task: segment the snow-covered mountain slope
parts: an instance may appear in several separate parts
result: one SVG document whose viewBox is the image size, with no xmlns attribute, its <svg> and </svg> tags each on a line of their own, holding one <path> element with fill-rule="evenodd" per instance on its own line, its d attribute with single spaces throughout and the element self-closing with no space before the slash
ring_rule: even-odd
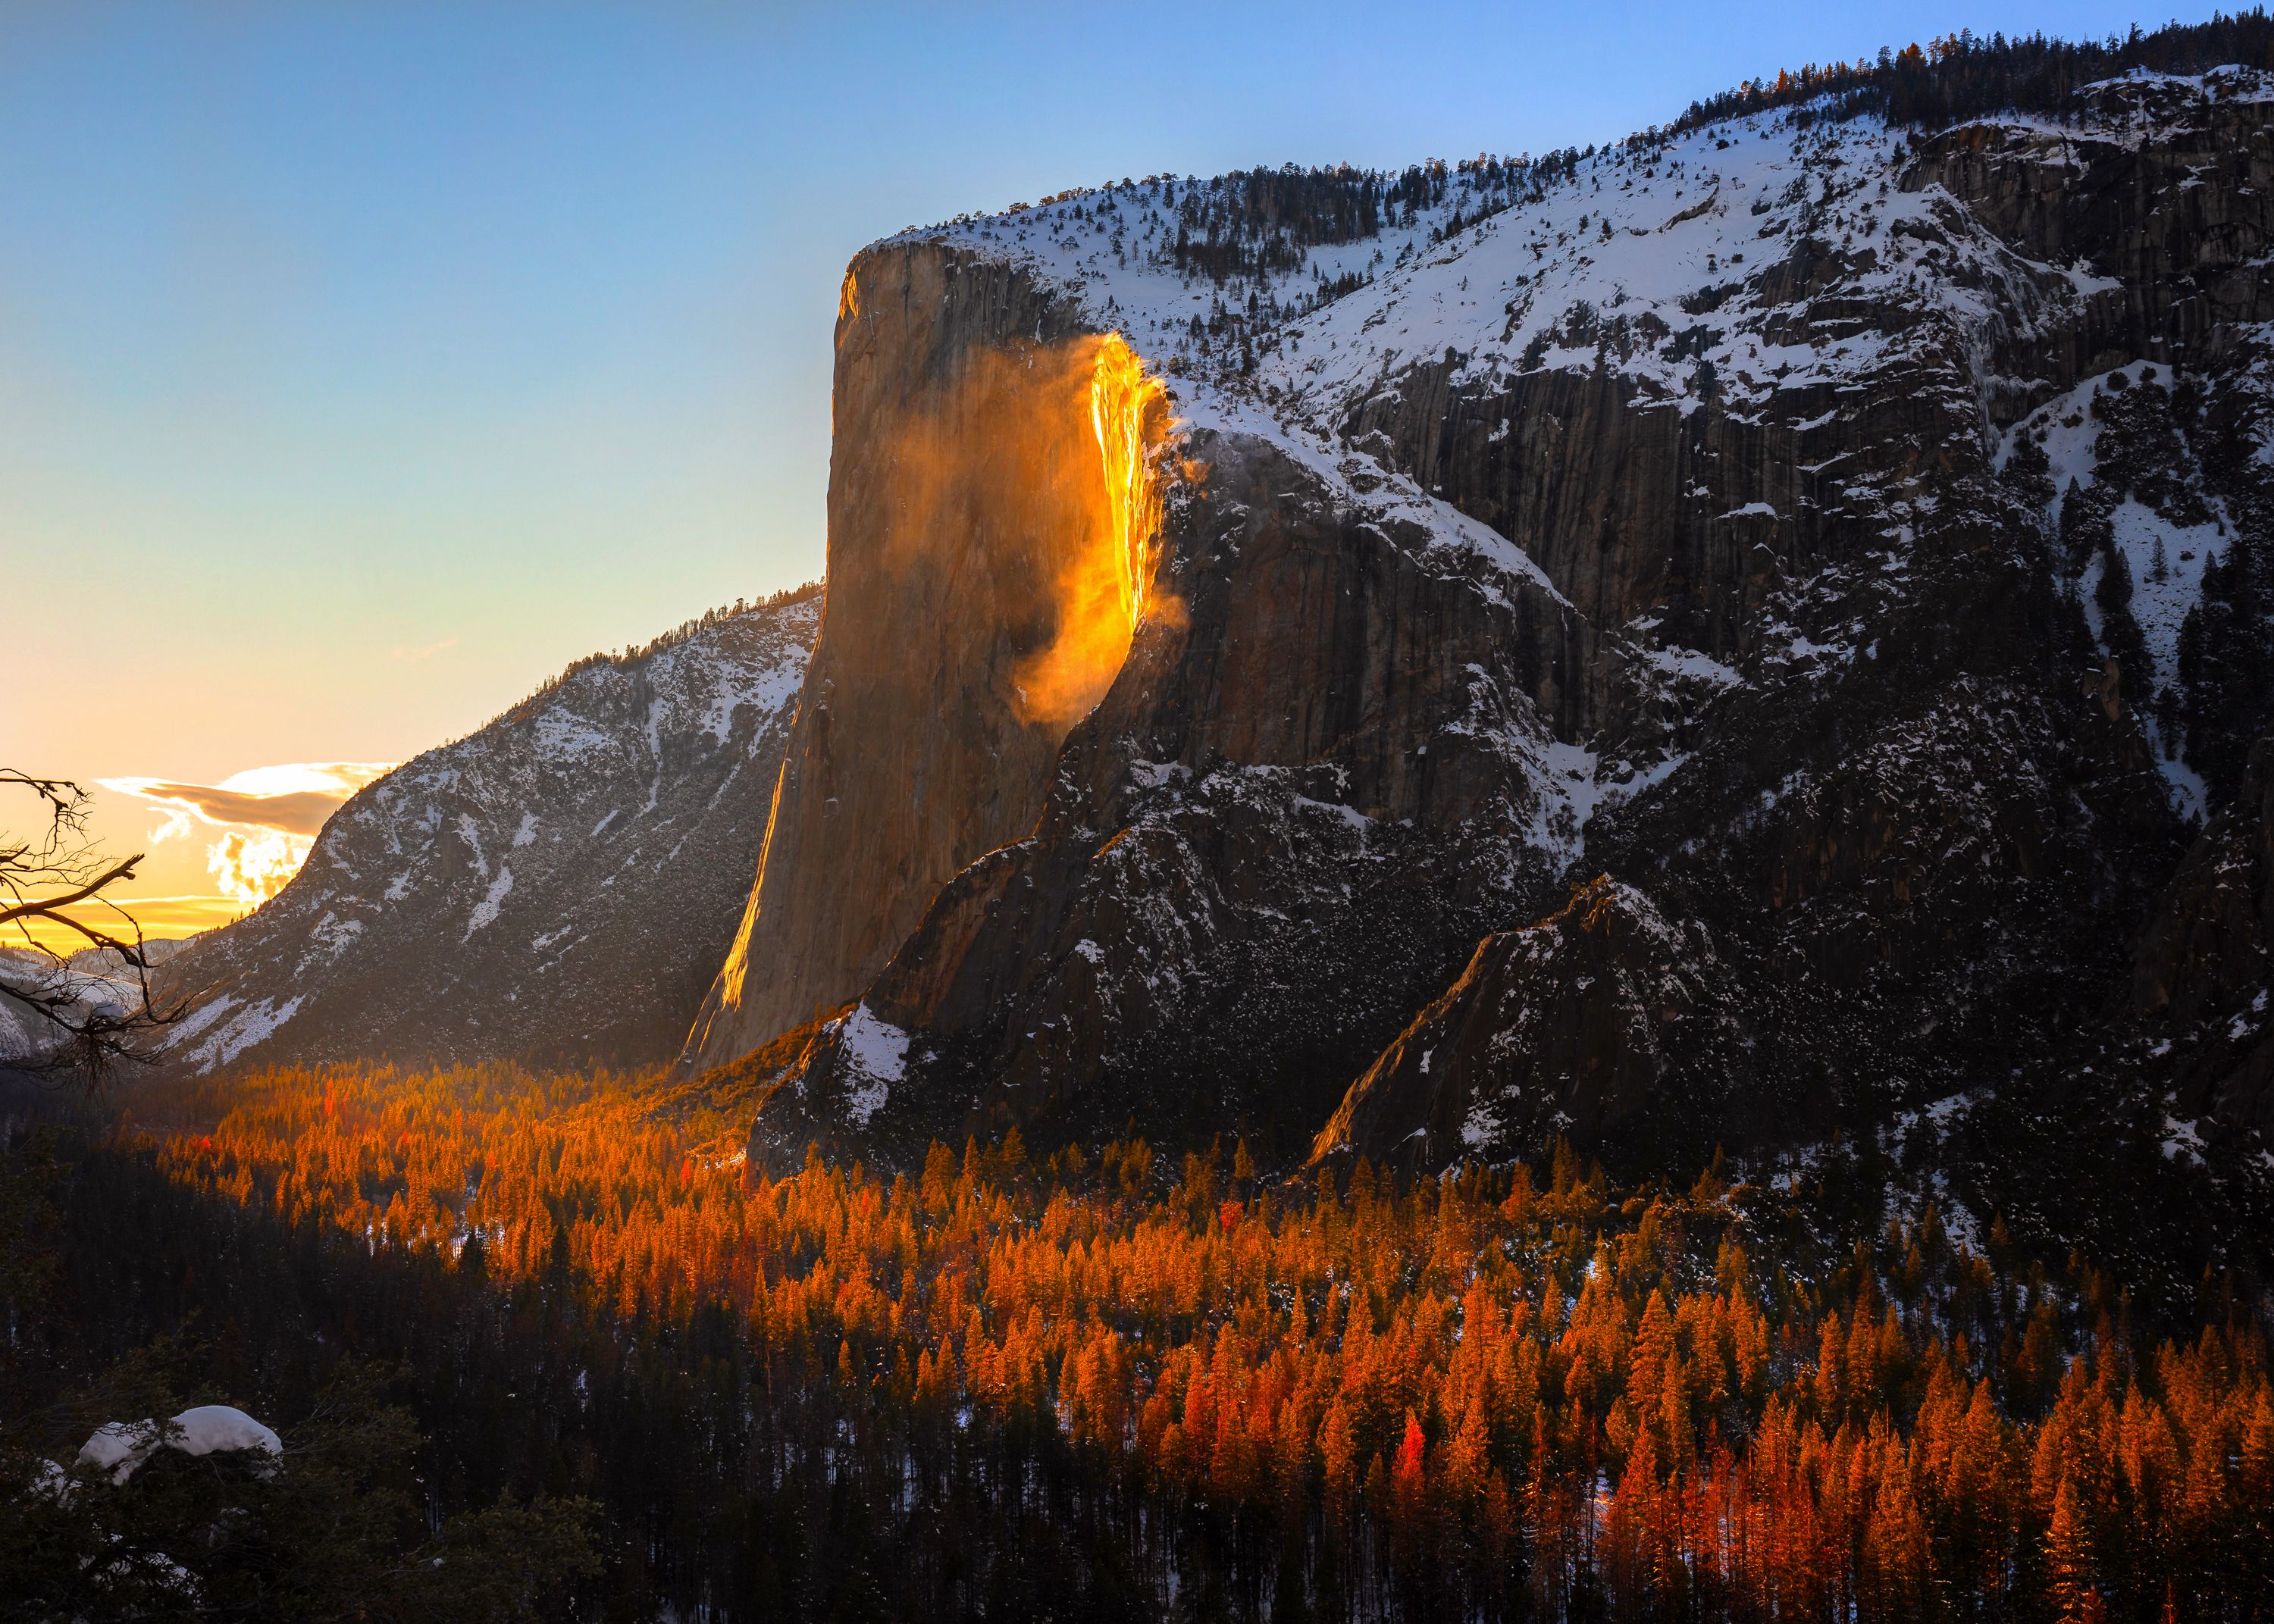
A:
<svg viewBox="0 0 2274 1624">
<path fill-rule="evenodd" d="M 936 381 L 982 353 L 1010 355 L 1039 380 L 1057 347 L 1118 332 L 1167 387 L 1174 420 L 1155 454 L 1163 518 L 1127 663 L 1017 801 L 937 848 L 953 876 L 886 944 L 838 961 L 794 1002 L 826 1015 L 759 1116 L 753 1153 L 794 1158 L 809 1138 L 889 1161 L 971 1130 L 1245 1132 L 1299 1155 L 1354 1079 L 1397 1077 L 1395 1101 L 1345 1101 L 1344 1147 L 1408 1162 L 1527 1153 L 1559 1129 L 1640 1154 L 1678 1100 L 1686 1134 L 1764 1149 L 1898 1122 L 1952 1099 L 2044 1100 L 2127 1008 L 2133 944 L 2201 814 L 2232 798 L 2267 710 L 2263 577 L 2274 539 L 2266 355 L 2274 282 L 2258 247 L 2274 229 L 2274 86 L 2253 70 L 2096 85 L 2064 110 L 1922 131 L 1790 107 L 1587 153 L 1423 167 L 1397 177 L 1282 172 L 1124 183 L 890 238 L 855 259 L 839 326 L 839 457 L 900 432 L 870 389 L 878 366 Z M 1563 1064 L 1512 1064 L 1488 1011 L 1596 1010 L 1607 955 L 1629 989 L 1682 989 L 1684 1015 L 1608 1006 Z M 843 676 L 824 741 L 829 763 L 904 760 L 903 718 L 858 703 L 858 685 L 903 653 L 823 640 Z M 1480 940 L 1561 914 L 1571 886 L 1606 870 L 1645 928 L 1506 941 L 1490 959 L 1494 998 L 1451 998 Z M 832 617 L 878 541 L 832 496 Z M 811 815 L 862 828 L 866 804 L 831 791 Z M 1408 1029 L 1437 1004 L 1463 1022 L 1457 1043 Z M 794 742 L 784 815 L 802 804 Z M 1656 1034 L 1642 1064 L 1621 1034 Z"/>
<path fill-rule="evenodd" d="M 154 990 L 157 1001 L 192 1000 L 166 1040 L 166 1057 L 195 1069 L 388 1056 L 404 1060 L 653 1061 L 674 1053 L 733 926 L 757 863 L 770 795 L 820 614 L 817 590 L 713 620 L 638 657 L 589 659 L 478 732 L 417 758 L 363 789 L 328 820 L 305 864 L 283 891 L 245 919 L 200 937 L 166 966 Z"/>
<path fill-rule="evenodd" d="M 86 948 L 59 958 L 31 948 L 0 947 L 0 982 L 43 997 L 60 994 L 67 1000 L 74 1019 L 101 1011 L 128 1012 L 141 1006 L 141 980 L 111 949 Z M 0 994 L 0 1067 L 35 1064 L 53 1056 L 67 1040 L 67 1034 L 28 1004 Z M 145 941 L 142 951 L 152 967 L 162 966 L 188 944 L 185 938 Z"/>
</svg>

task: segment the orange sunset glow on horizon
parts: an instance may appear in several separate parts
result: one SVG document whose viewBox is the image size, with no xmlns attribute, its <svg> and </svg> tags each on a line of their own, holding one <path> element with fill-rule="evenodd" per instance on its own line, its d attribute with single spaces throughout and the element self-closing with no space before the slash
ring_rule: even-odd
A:
<svg viewBox="0 0 2274 1624">
<path fill-rule="evenodd" d="M 286 763 L 245 770 L 211 786 L 148 776 L 120 776 L 90 780 L 89 835 L 108 861 L 144 853 L 132 881 L 68 911 L 80 921 L 116 935 L 129 919 L 150 939 L 181 937 L 230 923 L 282 890 L 302 864 L 326 818 L 358 790 L 392 769 L 390 763 L 326 762 Z M 39 945 L 68 951 L 87 943 L 64 921 L 30 921 L 24 934 Z M 0 808 L 0 822 L 21 833 L 34 808 L 29 804 Z"/>
</svg>

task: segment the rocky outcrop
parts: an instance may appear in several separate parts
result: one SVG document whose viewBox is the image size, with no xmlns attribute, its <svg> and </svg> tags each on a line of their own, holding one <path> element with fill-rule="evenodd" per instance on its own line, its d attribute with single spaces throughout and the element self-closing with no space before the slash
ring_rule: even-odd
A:
<svg viewBox="0 0 2274 1624">
<path fill-rule="evenodd" d="M 1502 1160 L 1512 1147 L 1549 1143 L 1559 1135 L 1617 1154 L 1694 1149 L 1716 1124 L 1711 1105 L 1726 1094 L 1748 1047 L 1724 1005 L 1730 978 L 1701 928 L 1676 929 L 1638 891 L 1601 876 L 1576 891 L 1563 909 L 1535 926 L 1484 939 L 1458 978 L 1408 1026 L 1352 1086 L 1312 1147 L 1314 1162 L 1368 1147 L 1378 1163 L 1430 1172 L 1469 1158 Z"/>
<path fill-rule="evenodd" d="M 2230 68 L 2197 78 L 2141 77 L 2090 87 L 2066 121 L 1984 119 L 1924 136 L 1901 184 L 1915 192 L 1932 187 L 1948 195 L 1999 238 L 2034 261 L 2058 267 L 2090 266 L 2080 318 L 2036 333 L 2037 365 L 2013 369 L 2018 376 L 2086 376 L 2135 359 L 2172 362 L 2205 350 L 2225 328 L 2274 320 L 2274 292 L 2260 262 L 2274 233 L 2274 109 L 2255 72 Z"/>
<path fill-rule="evenodd" d="M 1093 548 L 1107 501 L 1088 391 L 1096 342 L 1073 311 L 1024 273 L 980 256 L 918 244 L 870 250 L 849 270 L 838 326 L 829 513 L 829 605 L 772 811 L 764 861 L 732 949 L 686 1044 L 690 1067 L 727 1061 L 856 996 L 918 923 L 932 896 L 969 862 L 1032 829 L 1069 718 L 1063 705 L 1041 703 L 1031 665 L 1056 643 L 1066 613 L 1060 581 Z"/>
<path fill-rule="evenodd" d="M 165 1039 L 164 1058 L 192 1069 L 388 1056 L 411 1063 L 514 1058 L 535 1062 L 636 1064 L 669 1058 L 727 944 L 758 856 L 764 792 L 777 773 L 817 620 L 818 593 L 712 620 L 641 656 L 588 660 L 478 732 L 411 761 L 361 790 L 327 822 L 306 862 L 283 891 L 241 921 L 198 937 L 154 979 L 154 1000 L 188 1007 Z"/>
</svg>

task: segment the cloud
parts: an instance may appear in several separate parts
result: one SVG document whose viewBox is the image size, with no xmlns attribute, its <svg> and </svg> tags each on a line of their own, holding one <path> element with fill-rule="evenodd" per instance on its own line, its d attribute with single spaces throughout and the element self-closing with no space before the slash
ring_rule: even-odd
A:
<svg viewBox="0 0 2274 1624">
<path fill-rule="evenodd" d="M 417 663 L 457 646 L 459 638 L 453 636 L 430 644 L 416 646 L 397 645 L 391 650 L 391 655 L 395 659 L 407 663 Z"/>
<path fill-rule="evenodd" d="M 179 819 L 191 811 L 208 823 L 253 826 L 312 837 L 344 797 L 309 793 L 267 796 L 251 795 L 211 786 L 149 778 L 98 779 L 102 787 L 134 795 L 174 809 L 176 816 L 152 838 L 170 838 L 187 831 Z"/>
<path fill-rule="evenodd" d="M 252 832 L 229 829 L 208 849 L 208 867 L 221 894 L 248 906 L 257 906 L 282 889 L 296 874 L 313 846 L 311 838 L 281 831 L 272 828 Z"/>
<path fill-rule="evenodd" d="M 289 763 L 243 771 L 223 780 L 219 788 L 258 795 L 271 795 L 297 792 L 332 793 L 344 798 L 395 769 L 395 763 L 327 762 Z"/>
<path fill-rule="evenodd" d="M 123 908 L 153 935 L 186 935 L 230 922 L 278 892 L 300 868 L 325 821 L 354 793 L 394 769 L 390 763 L 320 762 L 286 763 L 246 770 L 214 785 L 141 776 L 95 779 L 99 788 L 149 803 L 164 819 L 148 836 L 149 848 L 204 831 L 207 868 L 215 889 L 207 895 L 135 895 L 130 886 L 85 905 L 89 910 Z M 155 860 L 151 866 L 180 885 L 196 883 L 181 861 Z M 67 929 L 56 925 L 40 934 L 40 938 L 74 946 Z"/>
<path fill-rule="evenodd" d="M 319 763 L 288 764 L 248 770 L 214 786 L 144 776 L 97 779 L 102 787 L 154 802 L 169 809 L 169 820 L 151 837 L 157 841 L 187 833 L 187 816 L 192 814 L 206 823 L 264 829 L 312 838 L 335 809 L 357 790 L 392 769 L 393 763 Z"/>
</svg>

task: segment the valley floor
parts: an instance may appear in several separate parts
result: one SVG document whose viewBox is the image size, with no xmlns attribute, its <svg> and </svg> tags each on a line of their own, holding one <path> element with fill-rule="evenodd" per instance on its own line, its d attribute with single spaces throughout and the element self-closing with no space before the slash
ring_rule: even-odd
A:
<svg viewBox="0 0 2274 1624">
<path fill-rule="evenodd" d="M 1368 1169 L 1268 1184 L 1238 1145 L 1167 1168 L 1140 1141 L 1030 1160 L 1020 1147 L 935 1148 L 921 1177 L 887 1180 L 816 1162 L 780 1181 L 746 1169 L 735 1131 L 748 1106 L 638 1076 L 542 1076 L 496 1066 L 426 1075 L 381 1068 L 284 1071 L 137 1101 L 143 1123 L 18 1120 L 6 1149 L 7 1300 L 11 1497 L 39 1494 L 34 1462 L 72 1447 L 61 1401 L 131 1360 L 158 1360 L 181 1392 L 242 1404 L 293 1440 L 343 1363 L 378 1362 L 428 1434 L 418 1480 L 434 1516 L 533 1496 L 589 1496 L 604 1508 L 605 1570 L 543 1605 L 577 1616 L 847 1617 L 2255 1617 L 2274 1568 L 2274 1401 L 2263 1331 L 2207 1289 L 2197 1311 L 2157 1324 L 2086 1258 L 2034 1259 L 1994 1222 L 1976 1251 L 1928 1209 L 1908 1224 L 1852 1196 L 1871 1181 L 1835 1158 L 1782 1192 L 1703 1170 L 1689 1186 L 1618 1187 L 1577 1161 L 1402 1183 Z"/>
</svg>

